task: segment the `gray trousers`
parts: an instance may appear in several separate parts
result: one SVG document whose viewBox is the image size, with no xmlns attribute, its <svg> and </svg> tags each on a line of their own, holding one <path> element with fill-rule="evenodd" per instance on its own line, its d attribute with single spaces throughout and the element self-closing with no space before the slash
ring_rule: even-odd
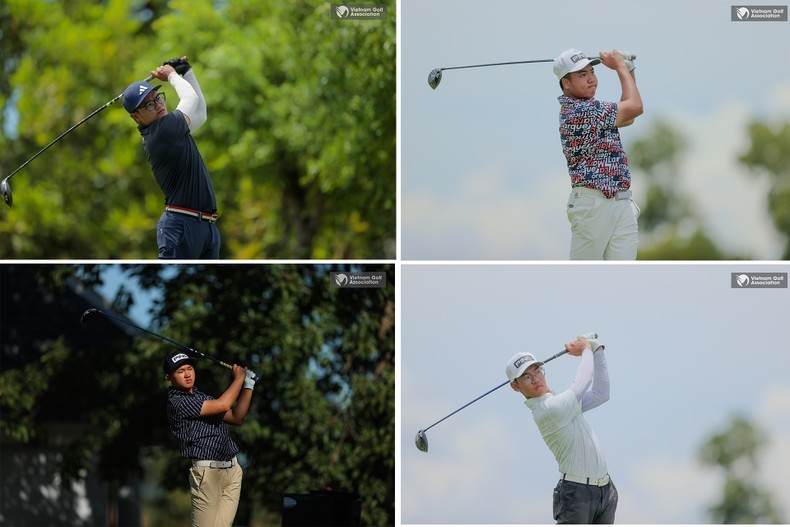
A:
<svg viewBox="0 0 790 527">
<path fill-rule="evenodd" d="M 613 524 L 618 500 L 618 492 L 612 480 L 605 486 L 601 487 L 560 480 L 554 490 L 553 497 L 553 515 L 558 524 Z"/>
</svg>

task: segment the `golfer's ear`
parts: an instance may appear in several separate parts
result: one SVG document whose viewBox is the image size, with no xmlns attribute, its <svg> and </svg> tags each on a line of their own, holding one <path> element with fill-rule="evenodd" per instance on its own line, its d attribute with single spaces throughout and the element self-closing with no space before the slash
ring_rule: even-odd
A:
<svg viewBox="0 0 790 527">
<path fill-rule="evenodd" d="M 511 381 L 510 384 L 511 388 L 515 391 L 520 393 L 520 391 L 518 388 L 517 381 Z"/>
</svg>

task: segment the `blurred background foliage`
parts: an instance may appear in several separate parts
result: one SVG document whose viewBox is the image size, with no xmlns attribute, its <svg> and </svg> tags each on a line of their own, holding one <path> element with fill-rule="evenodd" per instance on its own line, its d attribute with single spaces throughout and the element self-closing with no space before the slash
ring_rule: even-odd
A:
<svg viewBox="0 0 790 527">
<path fill-rule="evenodd" d="M 641 136 L 635 139 L 627 148 L 632 169 L 636 173 L 645 189 L 644 197 L 639 200 L 641 211 L 639 219 L 640 240 L 638 256 L 639 260 L 734 260 L 749 259 L 749 255 L 733 253 L 719 246 L 696 210 L 697 204 L 693 195 L 683 190 L 684 175 L 681 169 L 681 161 L 688 149 L 689 139 L 675 126 L 660 118 Z M 783 259 L 790 259 L 790 124 L 753 121 L 748 128 L 749 145 L 739 157 L 740 163 L 753 172 L 753 178 L 766 177 L 771 181 L 766 205 L 778 233 L 784 240 Z"/>
<path fill-rule="evenodd" d="M 394 267 L 351 265 L 122 265 L 113 280 L 121 285 L 114 297 L 97 306 L 89 300 L 109 278 L 107 265 L 0 265 L 2 332 L 0 362 L 0 437 L 31 452 L 57 441 L 65 453 L 56 471 L 45 480 L 60 483 L 65 494 L 70 482 L 95 469 L 103 481 L 110 482 L 109 500 L 130 474 L 145 482 L 142 525 L 182 525 L 189 510 L 188 467 L 168 429 L 165 413 L 167 383 L 161 370 L 163 357 L 174 348 L 171 344 L 135 330 L 125 335 L 126 327 L 99 316 L 81 327 L 80 316 L 88 306 L 126 315 L 139 301 L 139 292 L 156 292 L 149 309 L 151 323 L 138 323 L 167 337 L 211 355 L 248 366 L 262 377 L 254 392 L 251 408 L 244 425 L 231 428 L 245 472 L 236 525 L 278 525 L 283 493 L 306 493 L 327 488 L 361 495 L 363 525 L 394 525 L 395 330 Z M 330 287 L 330 271 L 373 271 L 386 273 L 386 288 L 359 289 Z M 196 385 L 204 392 L 217 398 L 231 382 L 228 370 L 198 358 Z M 70 422 L 86 431 L 73 438 L 51 438 L 53 422 Z M 36 497 L 35 487 L 25 498 L 23 489 L 7 490 L 4 505 Z"/>
<path fill-rule="evenodd" d="M 212 177 L 221 215 L 222 259 L 359 258 L 395 258 L 396 177 L 395 124 L 395 1 L 386 0 L 386 21 L 332 20 L 329 2 L 316 0 L 279 2 L 248 0 L 75 0 L 63 3 L 40 0 L 8 0 L 0 4 L 0 171 L 6 176 L 53 139 L 169 58 L 188 55 L 206 98 L 209 120 L 194 136 Z M 15 206 L 0 213 L 0 258 L 139 259 L 156 257 L 155 223 L 163 209 L 163 195 L 153 179 L 134 123 L 118 101 L 75 130 L 11 179 Z M 178 104 L 174 89 L 164 82 L 170 111 Z"/>
</svg>

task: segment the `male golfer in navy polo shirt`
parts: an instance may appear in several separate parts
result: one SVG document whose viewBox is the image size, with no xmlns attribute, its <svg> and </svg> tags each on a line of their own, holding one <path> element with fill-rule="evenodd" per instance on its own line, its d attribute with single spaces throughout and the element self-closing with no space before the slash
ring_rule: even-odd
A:
<svg viewBox="0 0 790 527">
<path fill-rule="evenodd" d="M 165 210 L 157 224 L 158 258 L 163 259 L 219 259 L 220 235 L 215 223 L 218 218 L 215 196 L 207 168 L 191 135 L 207 120 L 205 100 L 194 73 L 185 57 L 169 61 L 150 73 L 159 80 L 170 82 L 179 97 L 179 104 L 172 113 L 168 113 L 164 95 L 157 92 L 161 86 L 153 86 L 144 80 L 129 84 L 123 95 L 123 105 L 137 124 L 143 140 L 143 147 L 157 182 L 165 195 Z"/>
<path fill-rule="evenodd" d="M 167 416 L 170 430 L 179 445 L 182 457 L 191 459 L 190 482 L 192 501 L 191 526 L 196 527 L 229 527 L 233 524 L 239 501 L 242 478 L 242 470 L 235 457 L 240 450 L 230 436 L 226 424 L 241 425 L 249 409 L 255 382 L 255 373 L 234 364 L 232 369 L 233 381 L 218 400 L 201 392 L 195 386 L 196 373 L 194 367 L 196 360 L 177 350 L 167 355 L 163 363 L 164 374 L 172 386 L 168 389 Z"/>
</svg>

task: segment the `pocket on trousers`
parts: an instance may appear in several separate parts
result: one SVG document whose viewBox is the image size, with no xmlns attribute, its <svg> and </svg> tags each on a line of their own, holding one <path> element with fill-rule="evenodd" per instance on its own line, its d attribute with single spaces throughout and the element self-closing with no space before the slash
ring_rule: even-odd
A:
<svg viewBox="0 0 790 527">
<path fill-rule="evenodd" d="M 578 487 L 575 485 L 563 485 L 563 481 L 560 481 L 554 489 L 553 498 L 553 518 L 558 521 L 562 513 L 567 507 L 570 500 L 572 500 Z"/>
<path fill-rule="evenodd" d="M 202 483 L 204 479 L 206 468 L 204 467 L 192 467 L 190 470 L 190 488 L 193 493 L 199 492 Z"/>
<path fill-rule="evenodd" d="M 588 195 L 584 195 L 577 191 L 572 191 L 568 200 L 566 207 L 566 213 L 572 229 L 574 229 L 587 218 L 590 216 L 595 204 L 595 197 Z"/>
<path fill-rule="evenodd" d="M 641 214 L 641 210 L 636 203 L 632 200 L 630 200 L 635 219 L 638 219 Z"/>
<path fill-rule="evenodd" d="M 176 257 L 176 249 L 184 241 L 185 233 L 185 227 L 182 221 L 176 220 L 165 213 L 160 219 L 157 224 L 157 233 L 158 255 L 160 259 Z"/>
</svg>

